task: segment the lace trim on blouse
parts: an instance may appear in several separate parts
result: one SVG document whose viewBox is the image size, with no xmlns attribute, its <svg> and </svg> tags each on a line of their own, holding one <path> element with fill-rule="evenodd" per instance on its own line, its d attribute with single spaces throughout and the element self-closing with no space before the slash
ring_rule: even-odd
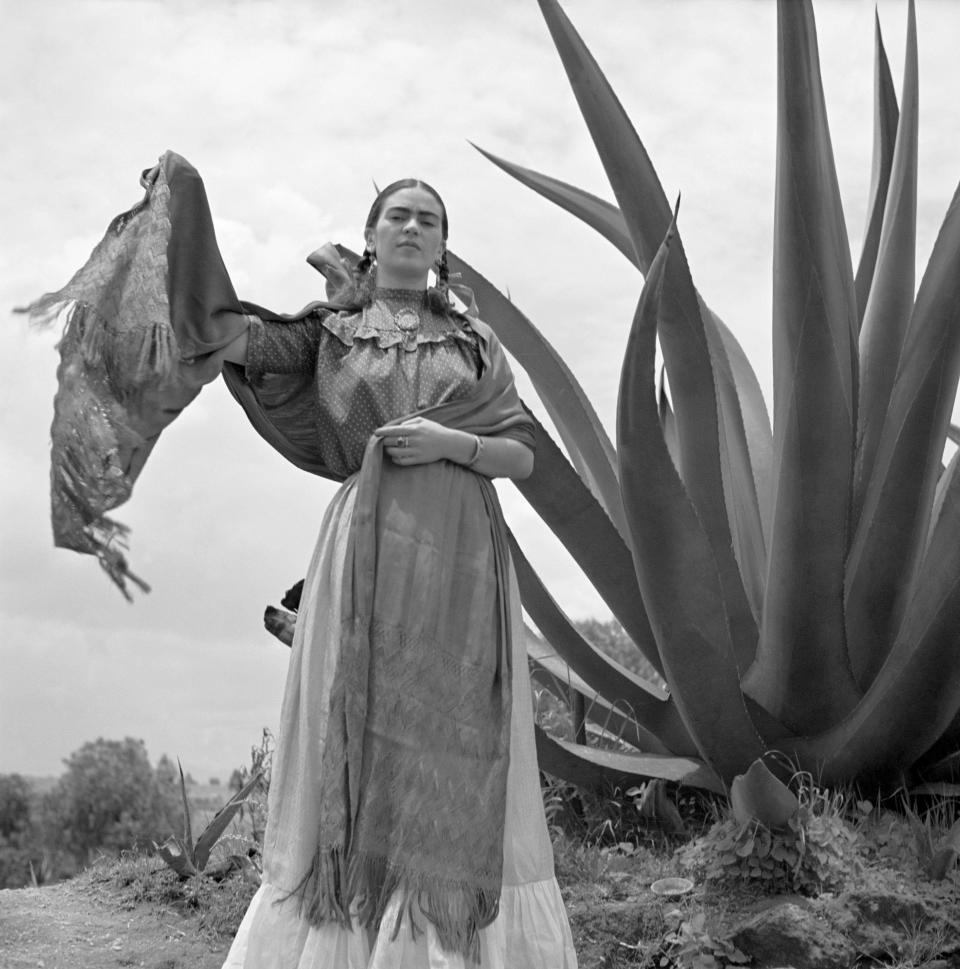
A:
<svg viewBox="0 0 960 969">
<path fill-rule="evenodd" d="M 355 340 L 374 340 L 380 350 L 404 344 L 411 339 L 394 322 L 394 310 L 402 307 L 398 305 L 392 307 L 385 301 L 377 299 L 360 312 L 345 314 L 328 314 L 321 319 L 321 325 L 348 347 L 352 347 Z M 477 347 L 477 338 L 466 320 L 436 314 L 422 306 L 418 311 L 421 323 L 414 337 L 416 345 L 456 341 L 473 348 Z"/>
</svg>

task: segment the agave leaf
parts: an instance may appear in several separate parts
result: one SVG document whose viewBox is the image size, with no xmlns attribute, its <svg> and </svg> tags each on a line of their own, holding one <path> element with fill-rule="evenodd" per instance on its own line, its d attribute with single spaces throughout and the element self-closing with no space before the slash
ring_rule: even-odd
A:
<svg viewBox="0 0 960 969">
<path fill-rule="evenodd" d="M 552 177 L 515 164 L 493 154 L 478 146 L 472 145 L 486 158 L 523 184 L 577 217 L 597 231 L 616 246 L 624 256 L 645 273 L 649 263 L 638 264 L 638 256 L 621 212 L 616 206 L 581 189 Z"/>
<path fill-rule="evenodd" d="M 675 418 L 667 390 L 667 380 L 665 367 L 660 366 L 657 371 L 656 378 L 656 394 L 661 428 L 668 451 L 675 466 L 679 469 L 680 464 L 679 447 Z"/>
<path fill-rule="evenodd" d="M 879 246 L 899 119 L 899 112 L 888 60 L 883 43 L 878 12 L 875 11 L 874 134 L 869 213 L 860 260 L 856 274 L 855 285 L 859 318 L 862 322 L 872 284 Z"/>
<path fill-rule="evenodd" d="M 540 7 L 601 160 L 631 237 L 639 267 L 649 266 L 671 221 L 670 208 L 660 182 L 645 149 L 618 99 L 594 59 L 556 0 L 539 0 Z"/>
<path fill-rule="evenodd" d="M 187 795 L 184 776 L 180 762 L 178 757 L 177 761 L 180 778 L 180 789 L 184 814 L 184 837 L 182 843 L 178 841 L 184 851 L 189 854 L 189 861 L 193 864 L 193 838 L 192 834 L 190 810 Z"/>
<path fill-rule="evenodd" d="M 259 782 L 263 772 L 257 771 L 244 786 L 231 797 L 217 812 L 201 834 L 194 849 L 194 856 L 197 869 L 201 872 L 205 868 L 212 849 L 227 827 L 236 813 L 243 805 L 249 795 Z"/>
<path fill-rule="evenodd" d="M 675 753 L 665 746 L 655 734 L 646 729 L 632 717 L 626 705 L 620 701 L 612 703 L 596 691 L 581 677 L 572 668 L 547 641 L 527 630 L 527 654 L 532 680 L 545 688 L 572 709 L 574 704 L 579 701 L 587 719 L 598 725 L 606 735 L 613 736 L 643 752 L 664 755 Z"/>
<path fill-rule="evenodd" d="M 957 715 L 936 741 L 918 760 L 914 765 L 918 777 L 928 782 L 960 781 L 960 710 Z"/>
<path fill-rule="evenodd" d="M 770 418 L 759 382 L 739 341 L 717 315 L 702 304 L 705 322 L 717 329 L 727 360 L 716 362 L 715 370 L 719 378 L 720 402 L 725 424 L 728 428 L 726 439 L 727 453 L 726 461 L 751 468 L 753 475 L 753 490 L 744 484 L 742 494 L 755 496 L 760 527 L 764 561 L 769 543 L 771 504 L 773 489 L 773 444 Z M 730 427 L 731 415 L 739 415 L 742 427 Z M 716 341 L 711 340 L 711 349 L 716 358 Z M 756 536 L 752 535 L 748 537 L 755 547 L 757 541 Z"/>
<path fill-rule="evenodd" d="M 684 756 L 696 756 L 697 749 L 685 727 L 673 701 L 661 687 L 643 679 L 594 648 L 573 625 L 550 595 L 511 534 L 510 547 L 524 608 L 550 645 L 589 685 L 596 692 L 630 715 L 640 727 L 656 736 L 665 747 L 664 753 L 673 753 Z"/>
<path fill-rule="evenodd" d="M 854 481 L 854 525 L 858 516 L 873 468 L 885 416 L 913 306 L 915 283 L 915 256 L 917 191 L 918 83 L 916 23 L 912 0 L 909 9 L 901 114 L 899 122 L 874 275 L 859 337 L 860 375 L 857 458 Z M 862 670 L 871 676 L 877 668 L 869 660 L 872 643 L 866 643 L 857 634 L 862 628 L 856 620 L 851 624 L 849 646 L 854 670 L 863 682 Z"/>
<path fill-rule="evenodd" d="M 604 786 L 626 788 L 652 778 L 656 778 L 721 794 L 725 793 L 723 784 L 714 772 L 701 761 L 693 758 L 647 754 L 624 753 L 583 746 L 551 737 L 540 726 L 535 725 L 535 736 L 538 761 L 541 770 L 582 787 L 595 788 Z"/>
<path fill-rule="evenodd" d="M 626 534 L 618 481 L 616 477 L 616 459 L 613 446 L 583 389 L 557 352 L 532 323 L 498 290 L 466 262 L 448 250 L 448 263 L 452 271 L 461 275 L 463 282 L 472 288 L 483 311 L 483 319 L 495 329 L 500 340 L 526 371 L 575 461 L 582 457 L 581 473 L 621 534 Z"/>
<path fill-rule="evenodd" d="M 725 511 L 729 519 L 726 528 L 709 529 L 713 541 L 724 549 L 731 546 L 743 590 L 748 600 L 753 626 L 761 615 L 766 564 L 766 545 L 756 477 L 757 469 L 753 463 L 738 393 L 723 333 L 736 345 L 734 337 L 702 300 L 698 299 L 699 315 L 708 351 L 708 362 L 715 381 L 715 401 L 713 409 L 717 419 L 717 463 L 721 503 L 715 513 L 719 516 Z M 744 670 L 754 658 L 757 638 L 755 630 L 751 630 L 749 640 L 737 641 L 739 662 Z M 765 429 L 767 462 L 772 456 L 768 422 Z M 688 270 L 684 268 L 685 284 L 694 293 Z M 731 596 L 728 600 L 728 607 L 736 600 Z M 765 406 L 762 417 L 766 421 Z"/>
<path fill-rule="evenodd" d="M 955 750 L 945 755 L 927 760 L 927 753 L 917 766 L 919 774 L 923 777 L 929 779 L 929 785 L 943 784 L 960 777 L 960 750 Z M 952 797 L 960 797 L 960 784 L 951 784 L 951 788 L 957 788 L 948 794 Z M 934 790 L 926 792 L 920 789 L 919 793 L 930 793 L 937 795 L 946 796 L 940 791 Z"/>
<path fill-rule="evenodd" d="M 180 839 L 174 836 L 162 845 L 154 843 L 154 849 L 166 863 L 170 867 L 182 878 L 187 878 L 199 874 L 197 869 L 192 862 L 190 849 Z M 175 852 L 171 846 L 171 841 L 176 848 Z"/>
<path fill-rule="evenodd" d="M 779 91 L 774 266 L 774 441 L 776 478 L 761 637 L 757 660 L 744 682 L 744 689 L 772 714 L 799 732 L 818 731 L 847 713 L 860 697 L 845 655 L 843 593 L 856 420 L 856 312 L 851 263 L 821 85 L 813 15 L 809 0 L 778 2 Z"/>
<path fill-rule="evenodd" d="M 931 511 L 929 527 L 924 551 L 925 555 L 929 544 L 941 515 L 945 498 L 951 487 L 953 479 L 960 464 L 960 449 L 954 455 L 944 471 L 939 477 L 936 485 L 933 504 Z"/>
<path fill-rule="evenodd" d="M 682 247 L 670 231 L 651 265 L 635 316 L 622 371 L 618 407 L 618 451 L 626 514 L 633 540 L 635 568 L 663 661 L 666 679 L 679 711 L 704 760 L 723 778 L 731 778 L 764 752 L 762 742 L 748 714 L 740 690 L 735 649 L 725 607 L 723 589 L 714 550 L 669 455 L 660 430 L 657 401 L 654 391 L 655 343 L 666 285 L 677 285 L 681 274 L 665 272 L 668 257 L 683 260 Z"/>
<path fill-rule="evenodd" d="M 885 648 L 894 640 L 914 589 L 930 523 L 941 461 L 960 370 L 960 203 L 960 187 L 949 208 L 922 278 L 858 527 L 851 546 L 847 568 L 846 594 L 849 634 L 866 645 L 861 649 L 861 675 L 867 683 L 883 661 Z M 871 640 L 875 653 L 867 652 Z"/>
<path fill-rule="evenodd" d="M 744 589 L 744 584 L 734 552 L 734 544 L 727 513 L 721 455 L 726 435 L 717 401 L 718 392 L 709 340 L 714 331 L 707 331 L 681 246 L 677 240 L 675 256 L 664 264 L 667 278 L 658 306 L 657 329 L 670 383 L 679 439 L 680 475 L 712 547 L 721 584 L 736 656 L 741 670 L 745 671 L 754 658 L 757 636 L 756 621 Z M 748 488 L 753 488 L 752 470 L 747 466 Z M 758 567 L 755 581 L 760 581 Z"/>
<path fill-rule="evenodd" d="M 960 677 L 949 673 L 956 668 L 957 630 L 960 626 L 960 476 L 954 475 L 896 640 L 885 661 L 860 703 L 839 725 L 819 736 L 795 741 L 793 746 L 802 763 L 818 770 L 822 784 L 829 786 L 851 776 L 885 778 L 909 769 L 925 751 L 931 748 L 957 718 L 960 711 Z"/>
<path fill-rule="evenodd" d="M 536 433 L 536 459 L 533 472 L 528 478 L 515 482 L 518 489 L 567 549 L 630 637 L 658 673 L 663 676 L 663 667 L 636 582 L 630 550 L 600 505 L 535 416 L 530 414 Z"/>
<path fill-rule="evenodd" d="M 758 759 L 752 763 L 746 773 L 735 777 L 730 786 L 730 803 L 735 819 L 742 825 L 754 820 L 770 828 L 782 828 L 799 809 L 799 803 L 794 793 L 768 769 L 762 760 Z"/>
</svg>

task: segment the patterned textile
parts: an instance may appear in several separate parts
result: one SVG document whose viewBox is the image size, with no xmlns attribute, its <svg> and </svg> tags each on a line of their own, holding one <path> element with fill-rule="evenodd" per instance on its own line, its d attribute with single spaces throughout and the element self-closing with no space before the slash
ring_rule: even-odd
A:
<svg viewBox="0 0 960 969">
<path fill-rule="evenodd" d="M 51 432 L 51 513 L 55 545 L 94 555 L 126 597 L 128 579 L 146 589 L 146 584 L 131 572 L 124 555 L 126 529 L 105 514 L 125 501 L 160 433 L 196 395 L 204 384 L 218 377 L 222 364 L 221 350 L 243 330 L 221 310 L 242 312 L 217 249 L 203 186 L 194 168 L 169 152 L 140 179 L 147 192 L 141 202 L 115 218 L 86 263 L 61 290 L 47 294 L 23 310 L 39 325 L 50 324 L 67 305 L 71 307 L 59 350 L 61 359 Z"/>
</svg>

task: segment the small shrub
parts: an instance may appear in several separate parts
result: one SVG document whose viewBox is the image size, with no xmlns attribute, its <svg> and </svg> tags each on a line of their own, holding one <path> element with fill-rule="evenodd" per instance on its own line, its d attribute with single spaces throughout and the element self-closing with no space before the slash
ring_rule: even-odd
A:
<svg viewBox="0 0 960 969">
<path fill-rule="evenodd" d="M 740 821 L 730 815 L 716 822 L 704 836 L 678 850 L 677 855 L 682 865 L 699 871 L 706 882 L 748 882 L 767 892 L 797 892 L 813 895 L 825 889 L 840 888 L 849 874 L 858 872 L 860 865 L 857 853 L 858 834 L 843 816 L 843 798 L 818 789 L 810 783 L 808 775 L 802 775 L 798 809 L 781 828 L 770 828 L 756 820 Z"/>
</svg>

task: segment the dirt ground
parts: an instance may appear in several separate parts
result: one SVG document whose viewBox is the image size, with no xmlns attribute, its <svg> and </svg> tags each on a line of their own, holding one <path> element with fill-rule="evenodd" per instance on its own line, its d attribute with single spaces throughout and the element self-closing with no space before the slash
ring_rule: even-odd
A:
<svg viewBox="0 0 960 969">
<path fill-rule="evenodd" d="M 47 887 L 0 891 L 0 969 L 110 969 L 132 967 L 147 969 L 220 969 L 230 941 L 202 929 L 199 915 L 154 902 L 136 901 L 128 890 L 82 874 L 71 881 Z M 586 885 L 564 891 L 581 969 L 635 965 L 636 953 L 624 940 L 634 941 L 648 912 L 636 902 L 637 879 L 615 874 L 601 885 Z"/>
<path fill-rule="evenodd" d="M 132 904 L 121 889 L 114 890 L 82 878 L 43 888 L 0 891 L 0 969 L 113 969 L 117 967 L 142 967 L 146 969 L 220 969 L 229 943 L 215 942 L 199 928 L 199 917 L 149 902 Z"/>
<path fill-rule="evenodd" d="M 121 966 L 148 969 L 219 969 L 247 898 L 237 895 L 238 906 L 222 924 L 230 930 L 213 931 L 197 909 L 144 897 L 141 876 L 155 870 L 158 862 L 147 858 L 121 879 L 113 870 L 90 869 L 68 882 L 46 887 L 0 891 L 0 969 L 114 969 Z M 756 892 L 724 892 L 710 898 L 699 889 L 680 902 L 667 904 L 650 892 L 650 882 L 675 868 L 667 854 L 632 857 L 603 856 L 596 851 L 580 850 L 562 854 L 558 870 L 581 969 L 628 969 L 660 963 L 660 946 L 673 908 L 681 908 L 684 919 L 705 910 L 711 923 L 720 924 L 740 912 L 756 910 Z M 959 878 L 952 876 L 949 882 L 914 884 L 943 922 L 957 928 Z M 884 866 L 857 877 L 856 883 L 895 891 L 904 889 L 904 872 Z M 923 945 L 931 959 L 900 958 L 897 967 L 959 965 L 960 959 L 945 961 L 935 959 L 947 949 L 956 956 L 960 948 L 955 937 L 950 945 Z M 925 940 L 915 932 L 917 944 Z M 159 887 L 154 872 L 152 885 Z"/>
</svg>

